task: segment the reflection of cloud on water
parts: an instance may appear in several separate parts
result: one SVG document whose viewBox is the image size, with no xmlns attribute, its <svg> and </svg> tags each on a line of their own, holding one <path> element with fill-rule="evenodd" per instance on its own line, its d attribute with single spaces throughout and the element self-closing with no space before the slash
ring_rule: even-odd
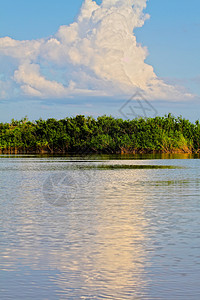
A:
<svg viewBox="0 0 200 300">
<path fill-rule="evenodd" d="M 140 178 L 130 178 L 129 184 L 124 183 L 123 176 L 127 179 L 128 172 L 120 170 L 120 179 L 118 176 L 119 172 L 115 173 L 105 172 L 98 173 L 98 177 L 97 182 L 101 182 L 101 186 L 97 186 L 97 194 L 96 199 L 89 199 L 91 210 L 89 213 L 86 206 L 86 215 L 82 213 L 74 226 L 78 231 L 82 225 L 81 236 L 77 237 L 79 242 L 82 238 L 82 244 L 77 243 L 77 247 L 68 253 L 60 253 L 60 267 L 62 271 L 57 280 L 58 285 L 67 293 L 69 293 L 69 285 L 72 290 L 73 295 L 73 288 L 85 294 L 85 298 L 97 296 L 102 297 L 109 297 L 115 299 L 124 299 L 123 296 L 131 297 L 139 295 L 140 297 L 145 286 L 146 275 L 143 265 L 147 265 L 146 248 L 146 236 L 145 231 L 148 225 L 145 219 L 145 212 L 144 210 L 147 191 L 139 182 Z M 145 178 L 145 170 L 140 172 L 141 178 Z M 90 222 L 89 227 L 84 228 L 85 221 Z M 138 176 L 138 172 L 133 170 L 132 174 Z"/>
<path fill-rule="evenodd" d="M 119 172 L 121 173 L 105 172 L 102 176 L 108 175 L 104 180 L 104 185 L 97 199 L 98 209 L 99 214 L 98 217 L 97 233 L 95 237 L 96 253 L 94 262 L 94 266 L 97 277 L 88 279 L 88 285 L 90 290 L 93 286 L 101 286 L 100 290 L 103 295 L 109 295 L 117 299 L 122 299 L 124 294 L 128 297 L 136 295 L 140 293 L 145 284 L 144 263 L 146 259 L 145 254 L 145 228 L 147 225 L 144 215 L 144 210 L 145 192 L 143 187 L 138 184 L 139 177 L 128 178 L 133 185 L 128 187 L 121 176 L 130 176 L 130 172 Z M 137 173 L 132 172 L 133 176 Z M 143 171 L 139 173 L 146 174 Z M 103 182 L 103 178 L 99 181 Z M 118 176 L 120 174 L 120 179 Z"/>
<path fill-rule="evenodd" d="M 46 172 L 22 172 L 22 184 L 19 188 L 15 187 L 16 191 L 15 211 L 16 219 L 12 229 L 13 233 L 12 245 L 8 248 L 4 248 L 4 253 L 7 262 L 6 269 L 17 268 L 17 263 L 20 259 L 22 264 L 28 266 L 33 270 L 56 270 L 55 275 L 51 275 L 51 281 L 55 283 L 66 297 L 70 298 L 74 293 L 78 296 L 93 297 L 97 295 L 108 296 L 118 299 L 124 295 L 142 295 L 142 290 L 145 285 L 145 276 L 144 265 L 146 261 L 145 245 L 146 241 L 145 229 L 147 225 L 145 218 L 144 205 L 146 194 L 145 186 L 140 184 L 140 179 L 145 180 L 146 170 L 116 170 L 107 170 L 98 172 L 87 185 L 82 185 L 76 199 L 64 208 L 55 208 L 42 200 L 41 182 L 45 180 Z M 81 170 L 76 171 L 76 180 L 80 179 Z"/>
<path fill-rule="evenodd" d="M 188 168 L 160 170 L 130 169 L 96 170 L 96 176 L 91 176 L 91 170 L 87 170 L 87 174 L 92 180 L 83 180 L 83 169 L 66 170 L 66 164 L 62 162 L 43 162 L 30 164 L 25 162 L 12 164 L 10 158 L 8 163 L 0 164 L 1 210 L 0 226 L 1 230 L 1 239 L 0 274 L 3 278 L 3 298 L 23 298 L 49 299 L 50 294 L 52 298 L 67 299 L 98 299 L 102 298 L 115 299 L 153 299 L 162 297 L 166 299 L 176 298 L 189 299 L 199 293 L 197 280 L 199 273 L 198 263 L 199 259 L 198 231 L 199 227 L 199 160 L 182 161 L 170 161 L 174 165 L 182 165 Z M 60 171 L 69 172 L 80 188 L 74 201 L 69 201 L 65 207 L 54 207 L 44 200 L 42 190 L 42 184 L 49 174 Z M 36 292 L 42 290 L 45 295 L 41 294 L 37 297 Z M 158 164 L 169 164 L 165 161 L 159 161 Z M 16 295 L 16 292 L 23 293 L 23 297 Z M 151 163 L 145 160 L 142 164 Z M 136 160 L 131 162 L 136 165 Z"/>
</svg>

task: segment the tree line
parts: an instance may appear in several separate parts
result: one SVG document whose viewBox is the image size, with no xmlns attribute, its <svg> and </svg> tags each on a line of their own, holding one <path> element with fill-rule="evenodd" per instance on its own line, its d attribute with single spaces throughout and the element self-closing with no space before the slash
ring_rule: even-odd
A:
<svg viewBox="0 0 200 300">
<path fill-rule="evenodd" d="M 13 119 L 10 123 L 0 123 L 0 153 L 47 153 L 51 154 L 90 153 L 163 153 L 198 153 L 200 150 L 200 126 L 199 121 L 193 123 L 186 119 L 168 114 L 163 117 L 145 118 L 138 118 L 131 120 L 125 120 L 108 116 L 101 116 L 96 119 L 80 115 L 59 120 L 52 118 L 45 120 L 40 119 L 32 122 L 25 118 L 19 121 Z"/>
</svg>

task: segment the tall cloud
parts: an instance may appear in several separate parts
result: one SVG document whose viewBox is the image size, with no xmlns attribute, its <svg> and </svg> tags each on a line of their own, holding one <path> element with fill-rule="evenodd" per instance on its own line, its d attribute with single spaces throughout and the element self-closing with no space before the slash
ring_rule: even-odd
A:
<svg viewBox="0 0 200 300">
<path fill-rule="evenodd" d="M 7 37 L 0 39 L 0 58 L 7 59 L 12 66 L 8 74 L 5 69 L 0 70 L 0 98 L 6 98 L 13 97 L 15 94 L 19 96 L 29 96 L 35 98 L 62 98 L 76 95 L 119 96 L 132 94 L 138 89 L 142 90 L 147 97 L 157 99 L 167 99 L 171 98 L 176 99 L 182 97 L 183 93 L 177 88 L 164 82 L 158 78 L 154 72 L 153 67 L 145 63 L 147 55 L 147 49 L 138 44 L 134 33 L 134 29 L 142 26 L 149 16 L 143 13 L 147 0 L 103 0 L 99 6 L 95 1 L 89 0 L 85 0 L 80 11 L 77 21 L 68 26 L 61 26 L 56 34 L 50 38 L 28 41 L 17 41 Z M 191 97 L 188 93 L 184 97 Z M 14 89 L 11 94 L 10 89 Z"/>
</svg>

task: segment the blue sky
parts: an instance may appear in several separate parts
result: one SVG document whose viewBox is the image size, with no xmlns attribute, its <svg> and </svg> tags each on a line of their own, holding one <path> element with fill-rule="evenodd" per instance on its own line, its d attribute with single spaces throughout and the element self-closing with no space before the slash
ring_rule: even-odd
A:
<svg viewBox="0 0 200 300">
<path fill-rule="evenodd" d="M 55 68 L 51 60 L 43 63 L 44 58 L 40 55 L 37 61 L 31 60 L 25 68 L 25 61 L 13 62 L 13 54 L 7 55 L 6 51 L 13 51 L 7 49 L 0 56 L 0 81 L 2 77 L 4 86 L 8 76 L 12 79 L 15 73 L 15 82 L 10 83 L 9 87 L 13 92 L 4 98 L 0 99 L 0 115 L 1 121 L 9 121 L 13 118 L 20 118 L 26 115 L 32 120 L 40 117 L 45 118 L 51 117 L 60 118 L 77 114 L 86 114 L 96 116 L 102 114 L 120 116 L 119 110 L 129 97 L 129 93 L 124 91 L 117 96 L 118 91 L 111 93 L 107 92 L 115 88 L 112 74 L 96 72 L 98 66 L 88 65 L 80 68 L 74 60 L 76 52 L 72 52 L 72 61 L 64 67 Z M 163 90 L 158 92 L 158 97 L 154 94 L 148 99 L 148 91 L 145 96 L 153 105 L 160 115 L 171 112 L 177 115 L 181 115 L 192 120 L 199 119 L 200 85 L 200 20 L 199 16 L 200 4 L 199 0 L 185 1 L 176 0 L 172 1 L 149 0 L 144 12 L 150 14 L 150 19 L 146 20 L 142 27 L 134 29 L 137 42 L 148 49 L 148 55 L 144 63 L 153 66 L 154 72 L 158 78 L 171 86 L 179 86 L 179 96 L 174 100 L 169 92 L 160 100 L 159 98 Z M 4 1 L 0 0 L 0 38 L 7 37 L 20 41 L 28 40 L 33 41 L 40 39 L 55 37 L 61 25 L 68 25 L 74 22 L 80 14 L 80 9 L 83 2 L 79 0 L 73 1 L 59 0 L 55 1 L 37 0 L 33 1 L 21 0 L 16 1 L 10 0 Z M 35 86 L 41 93 L 41 97 L 27 92 L 28 88 L 35 87 L 22 74 L 26 73 L 30 63 L 33 68 L 31 75 L 27 73 L 29 77 L 35 74 L 48 80 L 44 85 L 48 83 L 55 89 L 55 80 L 59 85 L 61 91 L 61 84 L 66 85 L 71 83 L 70 74 L 83 70 L 82 85 L 78 88 L 79 77 L 72 78 L 72 87 L 75 83 L 80 92 L 75 89 L 73 95 L 60 92 L 58 97 L 56 93 L 45 93 L 41 87 Z M 113 29 L 119 25 L 113 17 Z M 103 88 L 99 93 L 99 86 L 105 84 L 105 96 Z M 85 80 L 87 75 L 91 78 L 95 77 L 95 81 Z M 19 92 L 26 84 L 26 93 Z M 91 89 L 95 92 L 93 96 L 88 96 Z M 35 46 L 26 46 L 26 52 Z M 137 78 L 137 73 L 131 74 L 132 78 Z M 188 98 L 185 94 L 190 94 L 194 96 Z M 40 70 L 36 70 L 36 65 L 40 66 Z M 134 70 L 134 60 L 132 64 Z M 63 78 L 65 73 L 65 83 Z"/>
</svg>

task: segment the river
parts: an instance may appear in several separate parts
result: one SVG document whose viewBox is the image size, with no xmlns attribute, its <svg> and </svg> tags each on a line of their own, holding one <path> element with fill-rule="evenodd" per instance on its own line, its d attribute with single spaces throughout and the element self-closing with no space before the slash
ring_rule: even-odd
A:
<svg viewBox="0 0 200 300">
<path fill-rule="evenodd" d="M 0 295 L 0 299 L 42 299 L 112 299 L 116 300 L 135 299 L 191 299 L 200 300 L 200 160 L 191 156 L 174 156 L 172 160 L 146 156 L 108 156 L 72 157 L 12 156 L 0 155 L 0 162 Z"/>
</svg>

